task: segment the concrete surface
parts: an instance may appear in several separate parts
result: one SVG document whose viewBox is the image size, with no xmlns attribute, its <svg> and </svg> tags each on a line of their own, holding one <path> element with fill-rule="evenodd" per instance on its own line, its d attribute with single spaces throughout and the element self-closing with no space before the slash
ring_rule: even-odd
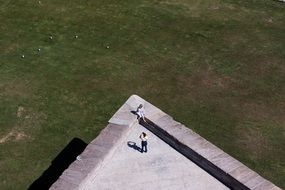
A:
<svg viewBox="0 0 285 190">
<path fill-rule="evenodd" d="M 282 190 L 269 181 L 260 176 L 255 172 L 243 164 L 208 141 L 190 129 L 186 127 L 182 124 L 176 121 L 169 115 L 165 115 L 152 121 L 157 125 L 180 141 L 182 143 L 186 145 L 193 150 L 220 168 L 225 172 L 229 174 L 237 180 L 239 181 L 250 189 L 259 190 Z"/>
<path fill-rule="evenodd" d="M 138 189 L 136 190 L 159 189 L 170 190 L 209 189 L 216 190 L 229 189 L 222 184 L 203 170 L 201 169 L 189 160 L 144 128 L 136 123 L 123 141 L 105 166 L 98 170 L 96 175 L 89 178 L 90 182 L 85 183 L 87 184 L 82 184 L 80 189 L 89 190 L 93 189 L 104 190 L 118 189 L 131 190 Z M 142 132 L 146 132 L 149 136 L 148 145 L 148 153 L 140 153 L 134 146 L 128 146 L 128 142 L 132 145 L 135 143 L 139 147 L 141 146 L 139 136 Z"/>
<path fill-rule="evenodd" d="M 79 189 L 83 190 L 96 189 L 100 190 L 115 189 L 121 190 L 158 189 L 193 189 L 197 190 L 202 189 L 228 189 L 225 186 L 165 143 L 149 132 L 149 151 L 147 154 L 139 152 L 133 148 L 128 146 L 127 142 L 131 141 L 140 146 L 139 136 L 142 131 L 148 131 L 140 126 L 139 126 L 135 115 L 131 113 L 140 104 L 144 105 L 146 117 L 168 133 L 193 150 L 251 189 L 266 190 L 282 190 L 235 159 L 182 124 L 176 121 L 170 116 L 148 102 L 136 95 L 132 95 L 113 116 L 109 121 L 109 125 L 90 143 L 76 161 L 71 164 L 63 173 L 50 189 L 55 190 L 68 190 Z"/>
</svg>

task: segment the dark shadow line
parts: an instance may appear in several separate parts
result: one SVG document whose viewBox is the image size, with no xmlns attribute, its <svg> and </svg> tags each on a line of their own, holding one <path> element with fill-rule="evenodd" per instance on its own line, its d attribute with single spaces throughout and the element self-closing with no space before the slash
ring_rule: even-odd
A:
<svg viewBox="0 0 285 190">
<path fill-rule="evenodd" d="M 146 118 L 147 123 L 141 120 L 139 123 L 158 137 L 177 151 L 183 155 L 196 164 L 201 168 L 207 172 L 229 188 L 233 190 L 249 190 L 249 188 L 231 176 L 215 165 L 209 161 L 187 146 L 182 143 L 173 136 L 164 130 L 148 119 Z"/>
<path fill-rule="evenodd" d="M 130 111 L 131 113 L 137 116 L 137 119 L 139 119 L 139 116 L 137 112 L 135 111 Z"/>
</svg>

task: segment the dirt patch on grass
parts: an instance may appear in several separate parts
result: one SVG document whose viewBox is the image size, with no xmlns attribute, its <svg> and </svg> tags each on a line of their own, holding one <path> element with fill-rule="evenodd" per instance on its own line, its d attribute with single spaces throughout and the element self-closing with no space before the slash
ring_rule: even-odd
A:
<svg viewBox="0 0 285 190">
<path fill-rule="evenodd" d="M 19 125 L 20 127 L 24 127 L 29 128 L 41 125 L 42 122 L 47 119 L 47 115 L 45 113 L 41 112 L 37 112 L 31 108 L 23 107 L 24 106 L 19 106 L 17 110 L 16 114 L 19 119 Z"/>
<path fill-rule="evenodd" d="M 22 140 L 28 137 L 25 133 L 21 132 L 17 132 L 15 135 L 15 140 L 17 141 Z"/>
<path fill-rule="evenodd" d="M 25 108 L 21 106 L 19 106 L 17 112 L 17 116 L 18 118 L 22 117 L 25 111 Z"/>
<path fill-rule="evenodd" d="M 2 137 L 0 137 L 0 144 L 7 143 L 5 142 L 12 141 L 19 141 L 24 140 L 28 138 L 28 134 L 27 136 L 24 132 L 17 131 L 13 129 L 11 130 L 13 131 L 11 131 L 6 135 Z"/>
<path fill-rule="evenodd" d="M 269 23 L 273 23 L 274 22 L 272 18 L 266 18 L 265 21 L 267 21 Z"/>
<path fill-rule="evenodd" d="M 29 131 L 36 127 L 38 128 L 47 117 L 43 112 L 37 112 L 31 108 L 22 106 L 19 106 L 16 111 L 16 113 L 18 120 L 17 124 L 5 135 L 1 137 L 0 135 L 0 144 L 7 143 L 5 142 L 12 141 L 21 141 L 29 139 L 32 139 L 31 136 L 27 135 L 25 131 Z"/>
</svg>

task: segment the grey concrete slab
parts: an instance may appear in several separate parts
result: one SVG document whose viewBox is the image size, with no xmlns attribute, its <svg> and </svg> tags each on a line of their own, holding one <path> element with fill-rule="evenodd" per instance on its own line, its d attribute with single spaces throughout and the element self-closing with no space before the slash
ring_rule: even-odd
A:
<svg viewBox="0 0 285 190">
<path fill-rule="evenodd" d="M 241 166 L 237 168 L 231 172 L 229 174 L 235 178 L 240 181 L 242 179 L 250 175 L 253 171 L 249 170 L 245 165 L 241 165 Z"/>
<path fill-rule="evenodd" d="M 236 169 L 237 168 L 238 168 L 243 165 L 242 163 L 237 160 L 232 158 L 232 159 L 229 160 L 229 161 L 222 164 L 221 163 L 221 167 L 220 168 L 225 171 L 232 171 Z"/>
<path fill-rule="evenodd" d="M 227 155 L 228 156 L 224 156 L 219 159 L 221 160 L 217 160 L 215 163 L 215 165 L 219 167 L 224 170 L 225 170 L 226 166 L 228 165 L 236 162 L 236 160 L 231 157 Z"/>
<path fill-rule="evenodd" d="M 251 189 L 253 189 L 257 187 L 258 185 L 263 183 L 264 181 L 264 179 L 259 175 L 254 178 L 245 183 L 245 185 L 246 185 Z"/>
<path fill-rule="evenodd" d="M 216 165 L 221 162 L 221 160 L 227 159 L 229 156 L 228 154 L 224 152 L 223 154 L 220 154 L 215 157 L 214 156 L 211 160 L 212 163 Z"/>
<path fill-rule="evenodd" d="M 270 189 L 268 190 L 280 190 L 282 189 L 276 186 L 275 186 Z"/>
<path fill-rule="evenodd" d="M 204 139 L 198 135 L 193 134 L 189 133 L 185 133 L 185 134 L 175 138 L 179 139 L 183 144 L 184 144 L 190 147 L 191 149 L 192 147 L 192 145 L 198 142 L 204 142 Z"/>
<path fill-rule="evenodd" d="M 90 177 L 88 182 L 81 184 L 79 189 L 83 189 L 87 190 L 96 188 L 100 190 L 111 189 L 124 189 L 128 190 L 139 189 L 160 189 L 164 188 L 173 190 L 177 189 L 181 190 L 185 189 L 229 189 L 222 184 L 203 170 L 179 153 L 166 144 L 146 129 L 139 125 L 136 125 L 131 128 L 129 135 L 117 149 L 109 160 L 107 164 L 97 171 L 97 174 L 95 178 Z M 149 135 L 148 145 L 149 153 L 141 153 L 133 148 L 128 146 L 128 141 L 134 142 L 138 146 L 140 147 L 139 135 L 144 131 Z"/>
<path fill-rule="evenodd" d="M 178 125 L 173 125 L 172 130 L 169 130 L 169 133 L 179 139 L 183 139 L 186 136 L 190 136 L 187 134 L 193 134 L 193 131 L 189 129 L 182 124 L 176 124 Z M 177 130 L 175 129 L 176 127 L 177 129 Z"/>
<path fill-rule="evenodd" d="M 167 131 L 169 131 L 172 129 L 178 128 L 174 126 L 182 124 L 178 122 L 177 122 L 172 119 L 173 118 L 167 115 L 164 116 L 156 120 L 156 124 L 160 126 L 164 126 L 162 128 Z"/>
<path fill-rule="evenodd" d="M 209 145 L 209 142 L 202 138 L 201 139 L 197 139 L 194 141 L 195 142 L 191 144 L 191 148 L 194 150 L 196 150 L 196 152 L 200 153 L 200 150 L 203 149 L 207 148 L 207 145 Z"/>
<path fill-rule="evenodd" d="M 96 154 L 99 152 L 103 152 L 103 153 L 107 151 L 108 148 L 105 146 L 100 145 L 96 144 L 96 142 L 95 142 L 91 144 L 90 143 L 89 149 L 88 153 L 89 151 L 92 155 L 93 153 L 92 157 L 95 153 Z"/>
<path fill-rule="evenodd" d="M 204 145 L 206 146 L 199 149 L 199 154 L 203 156 L 205 158 L 209 160 L 210 160 L 214 157 L 215 157 L 224 153 L 223 151 L 219 149 L 215 146 L 208 142 L 208 144 Z"/>
<path fill-rule="evenodd" d="M 252 171 L 250 172 L 244 177 L 239 180 L 244 184 L 245 184 L 250 180 L 258 176 L 258 174 L 256 172 Z"/>
<path fill-rule="evenodd" d="M 255 190 L 268 190 L 273 188 L 274 186 L 272 183 L 266 180 L 263 181 L 263 182 L 254 188 L 252 189 Z"/>
<path fill-rule="evenodd" d="M 65 180 L 60 178 L 60 179 L 56 181 L 57 182 L 53 184 L 50 188 L 50 190 L 58 190 L 63 189 L 63 188 L 67 190 L 68 189 L 77 189 L 78 187 L 78 185 L 73 184 L 68 181 Z"/>
<path fill-rule="evenodd" d="M 66 181 L 70 181 L 72 184 L 77 185 L 81 183 L 81 182 L 85 177 L 84 173 L 81 172 L 81 171 L 69 169 L 70 170 L 65 170 L 62 176 L 61 175 L 61 179 L 65 180 Z"/>
<path fill-rule="evenodd" d="M 179 125 L 176 126 L 168 127 L 166 131 L 173 136 L 177 137 L 175 138 L 180 138 L 181 135 L 183 135 L 184 137 L 185 133 L 182 133 L 181 130 L 181 126 Z"/>
<path fill-rule="evenodd" d="M 77 189 L 80 183 L 86 180 L 89 176 L 94 176 L 94 173 L 106 164 L 105 162 L 108 158 L 112 156 L 112 154 L 116 148 L 117 145 L 123 140 L 129 129 L 129 126 L 122 126 L 111 124 L 109 124 L 106 128 L 102 130 L 98 137 L 91 142 L 86 148 L 81 155 L 79 155 L 77 160 L 71 164 L 67 170 L 65 170 L 58 180 L 51 186 L 51 189 L 56 190 L 63 190 L 61 189 L 68 190 Z"/>
<path fill-rule="evenodd" d="M 87 165 L 80 161 L 77 160 L 71 164 L 68 169 L 78 171 L 80 171 L 82 174 L 87 175 L 88 172 L 90 168 L 91 167 L 94 167 L 94 165 L 92 166 L 93 165 L 91 164 L 95 162 L 90 162 L 92 163 L 88 165 Z"/>
</svg>

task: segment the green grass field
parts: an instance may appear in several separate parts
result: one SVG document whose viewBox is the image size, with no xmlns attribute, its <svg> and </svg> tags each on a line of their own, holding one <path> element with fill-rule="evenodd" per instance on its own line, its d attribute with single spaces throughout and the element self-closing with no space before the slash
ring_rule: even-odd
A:
<svg viewBox="0 0 285 190">
<path fill-rule="evenodd" d="M 106 126 L 108 120 L 130 95 L 137 94 L 157 106 L 254 170 L 280 187 L 285 189 L 285 24 L 285 3 L 269 0 L 145 0 L 138 1 L 130 0 L 40 0 L 0 0 L 0 148 L 0 190 L 25 189 L 40 176 L 50 163 L 72 138 L 77 137 L 88 143 Z"/>
</svg>

